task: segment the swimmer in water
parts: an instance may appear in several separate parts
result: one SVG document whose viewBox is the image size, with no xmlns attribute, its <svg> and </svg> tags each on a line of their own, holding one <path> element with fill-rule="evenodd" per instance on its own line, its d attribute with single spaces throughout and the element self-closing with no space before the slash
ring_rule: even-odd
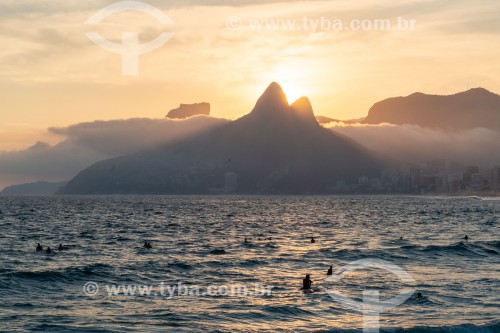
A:
<svg viewBox="0 0 500 333">
<path fill-rule="evenodd" d="M 327 272 L 328 277 L 329 276 L 333 275 L 333 268 L 331 265 Z"/>
<path fill-rule="evenodd" d="M 311 237 L 311 243 L 316 243 L 315 239 L 313 238 L 315 237 Z"/>
<path fill-rule="evenodd" d="M 52 253 L 52 251 L 49 246 L 46 250 L 46 253 L 50 253 L 48 254 Z"/>
<path fill-rule="evenodd" d="M 249 243 L 247 238 L 245 238 L 244 241 L 245 245 L 247 243 Z"/>
<path fill-rule="evenodd" d="M 58 250 L 61 251 L 63 250 L 63 245 L 61 244 L 59 244 Z"/>
<path fill-rule="evenodd" d="M 43 248 L 40 244 L 39 242 L 36 248 L 37 253 L 38 252 L 43 251 Z"/>
<path fill-rule="evenodd" d="M 313 281 L 310 279 L 310 275 L 306 275 L 306 277 L 307 278 L 303 279 L 303 288 L 301 289 L 305 290 L 309 290 L 313 287 L 312 286 Z"/>
<path fill-rule="evenodd" d="M 469 239 L 468 235 L 464 235 L 466 236 L 462 239 L 467 240 Z"/>
</svg>

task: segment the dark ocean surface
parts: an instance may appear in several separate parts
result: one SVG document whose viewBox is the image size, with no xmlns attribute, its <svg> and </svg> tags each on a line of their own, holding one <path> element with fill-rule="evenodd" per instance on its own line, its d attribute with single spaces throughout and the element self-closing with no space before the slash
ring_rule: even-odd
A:
<svg viewBox="0 0 500 333">
<path fill-rule="evenodd" d="M 362 301 L 364 290 L 378 290 L 382 300 L 399 294 L 403 288 L 411 288 L 416 292 L 401 305 L 380 314 L 381 332 L 500 332 L 500 201 L 492 199 L 382 196 L 232 197 L 72 197 L 0 198 L 0 332 L 356 332 L 362 332 L 364 315 L 333 299 L 328 292 L 335 289 L 351 299 Z M 331 264 L 334 272 L 360 259 L 381 260 L 402 268 L 414 278 L 413 284 L 401 281 L 395 274 L 379 269 L 361 269 L 348 273 L 335 283 L 327 281 L 326 271 Z M 128 292 L 108 292 L 122 285 L 127 288 L 152 286 L 151 293 Z M 311 274 L 315 292 L 310 294 L 300 290 L 304 274 Z M 50 254 L 34 251 L 38 242 L 55 250 Z M 225 292 L 244 285 L 249 293 Z M 161 286 L 177 289 L 171 296 Z M 145 241 L 152 243 L 152 249 L 142 248 Z M 61 242 L 64 246 L 62 252 L 56 249 Z M 272 286 L 270 294 L 263 289 Z"/>
</svg>

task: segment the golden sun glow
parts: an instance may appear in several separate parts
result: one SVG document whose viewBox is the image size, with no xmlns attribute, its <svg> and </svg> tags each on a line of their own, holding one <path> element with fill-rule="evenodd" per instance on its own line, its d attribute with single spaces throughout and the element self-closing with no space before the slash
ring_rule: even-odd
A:
<svg viewBox="0 0 500 333">
<path fill-rule="evenodd" d="M 275 67 L 268 71 L 259 78 L 259 82 L 256 86 L 259 91 L 262 89 L 262 82 L 266 82 L 268 84 L 274 81 L 281 85 L 289 103 L 291 104 L 301 97 L 306 96 L 310 93 L 310 88 L 307 83 L 308 72 L 300 69 L 305 67 L 301 66 L 299 62 L 295 61 L 296 62 L 288 62 L 274 66 Z"/>
</svg>

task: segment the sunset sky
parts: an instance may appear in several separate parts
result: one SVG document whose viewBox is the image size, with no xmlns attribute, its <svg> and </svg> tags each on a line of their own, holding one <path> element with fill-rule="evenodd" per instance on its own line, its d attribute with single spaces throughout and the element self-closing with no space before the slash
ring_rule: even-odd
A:
<svg viewBox="0 0 500 333">
<path fill-rule="evenodd" d="M 61 139 L 48 134 L 46 128 L 90 121 L 141 117 L 160 118 L 180 103 L 211 102 L 213 116 L 233 118 L 249 112 L 258 97 L 271 81 L 278 81 L 292 101 L 304 94 L 310 98 L 316 114 L 343 119 L 364 117 L 372 104 L 387 97 L 405 95 L 418 91 L 436 94 L 449 94 L 480 86 L 500 93 L 500 22 L 498 18 L 500 3 L 496 0 L 360 1 L 306 1 L 288 2 L 236 0 L 147 1 L 172 19 L 175 25 L 163 25 L 145 13 L 137 12 L 120 13 L 110 16 L 94 27 L 85 24 L 88 18 L 114 1 L 92 0 L 3 0 L 0 4 L 0 151 L 26 148 L 39 140 L 53 143 Z M 141 42 L 153 41 L 161 32 L 173 32 L 174 36 L 162 47 L 140 57 L 140 71 L 138 76 L 123 76 L 121 70 L 121 56 L 106 51 L 87 39 L 86 32 L 98 32 L 107 39 L 120 42 L 122 32 L 140 32 Z M 397 29 L 393 30 L 321 28 L 321 19 L 344 23 L 348 28 L 353 20 L 371 22 L 377 19 L 386 19 L 396 26 L 399 18 L 415 22 L 414 29 Z M 293 28 L 275 21 L 276 26 L 256 27 L 255 22 L 270 22 L 264 20 L 286 20 L 297 23 Z M 304 25 L 304 17 L 319 24 L 315 29 Z"/>
</svg>

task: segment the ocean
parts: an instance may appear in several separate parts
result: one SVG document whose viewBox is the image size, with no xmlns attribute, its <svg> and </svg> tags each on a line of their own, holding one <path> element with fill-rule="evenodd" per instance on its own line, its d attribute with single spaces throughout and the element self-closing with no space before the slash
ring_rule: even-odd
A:
<svg viewBox="0 0 500 333">
<path fill-rule="evenodd" d="M 381 332 L 500 332 L 500 200 L 472 198 L 385 196 L 128 196 L 74 197 L 54 197 L 0 198 L 0 332 L 363 332 L 365 314 L 332 296 L 332 292 L 340 293 L 352 301 L 364 304 L 366 290 L 376 291 L 381 300 L 391 299 L 406 289 L 412 291 L 402 302 L 380 312 L 379 319 L 370 323 L 372 330 L 379 324 Z M 374 267 L 372 263 L 384 263 L 407 273 L 413 281 L 402 279 L 392 271 Z M 308 273 L 313 281 L 313 294 L 302 291 L 302 280 Z M 35 252 L 37 243 L 53 249 L 53 253 Z M 332 266 L 336 280 L 327 279 L 327 270 Z M 151 243 L 152 249 L 143 248 L 145 242 Z M 63 250 L 56 249 L 62 242 Z"/>
</svg>

